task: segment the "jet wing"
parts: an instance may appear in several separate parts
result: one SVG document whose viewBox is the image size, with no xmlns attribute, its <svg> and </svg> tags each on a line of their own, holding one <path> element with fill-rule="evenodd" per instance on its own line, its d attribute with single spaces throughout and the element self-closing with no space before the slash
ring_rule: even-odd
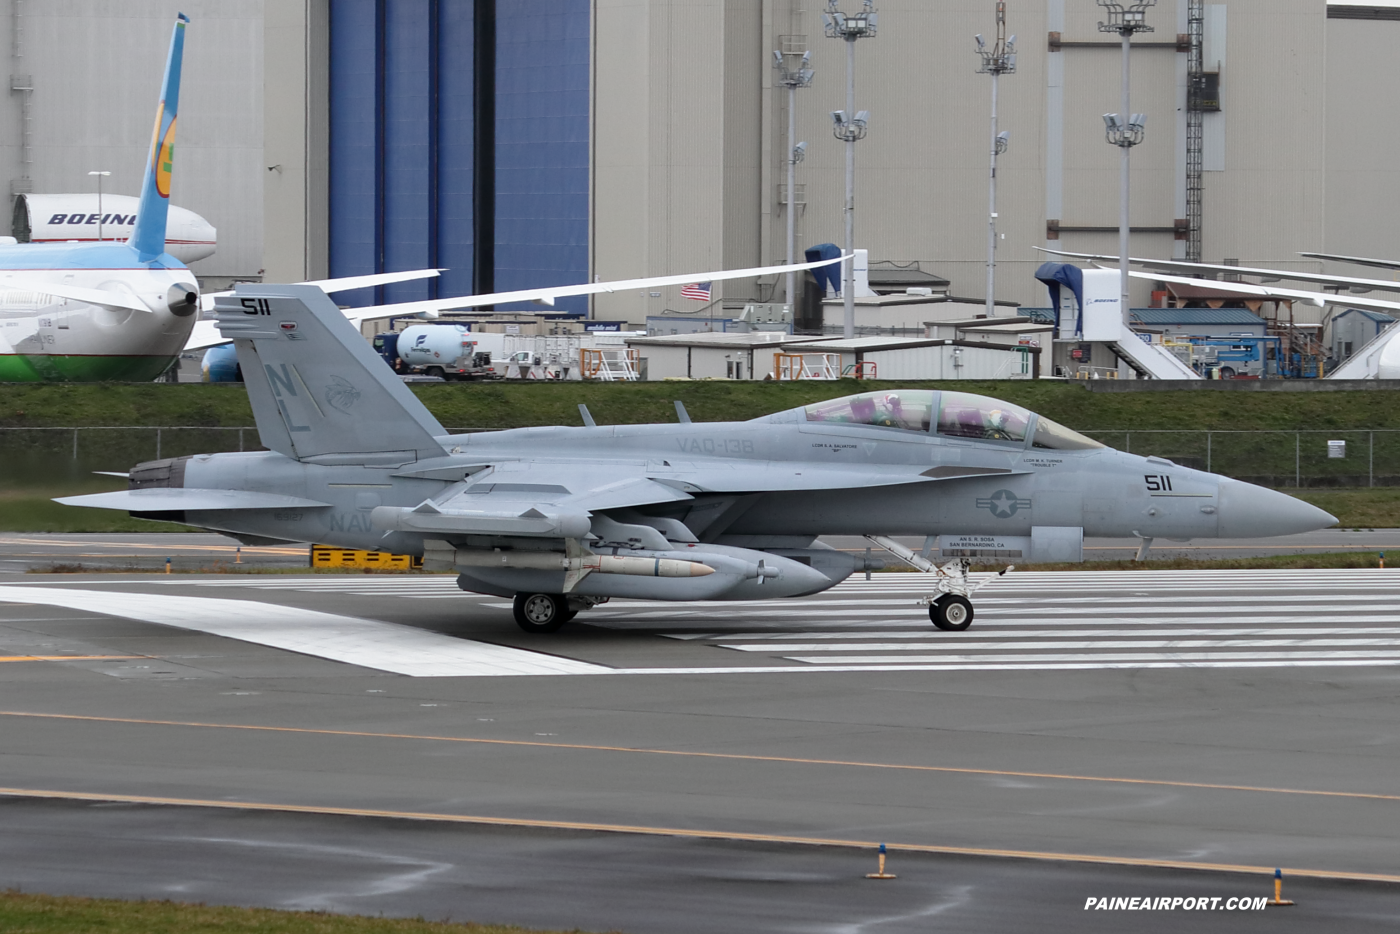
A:
<svg viewBox="0 0 1400 934">
<path fill-rule="evenodd" d="M 893 466 L 885 465 L 857 468 L 833 468 L 796 463 L 712 461 L 689 462 L 669 461 L 636 462 L 559 460 L 498 463 L 473 475 L 470 483 L 455 485 L 448 494 L 412 507 L 376 507 L 371 514 L 374 529 L 425 534 L 463 534 L 582 538 L 592 526 L 592 514 L 614 509 L 690 500 L 697 493 L 753 493 L 850 489 L 1025 472 L 1002 468 Z"/>
<path fill-rule="evenodd" d="M 330 295 L 336 292 L 383 285 L 439 276 L 443 269 L 416 269 L 404 271 L 307 281 L 296 284 L 317 286 Z M 224 291 L 207 293 L 201 296 L 201 309 L 206 311 L 214 308 L 216 298 L 234 294 L 233 289 Z M 197 349 L 186 346 L 186 350 Z"/>
<path fill-rule="evenodd" d="M 786 273 L 816 268 L 840 262 L 843 257 L 790 265 L 714 271 L 556 287 L 550 287 L 414 302 L 346 309 L 346 313 L 353 323 L 395 316 L 418 314 L 434 315 L 440 311 L 525 301 L 552 303 L 555 298 L 656 288 L 706 281 L 720 281 Z"/>
<path fill-rule="evenodd" d="M 1400 270 L 1400 261 L 1349 256 L 1345 255 L 1311 252 L 1299 252 L 1300 256 L 1316 259 L 1358 265 L 1389 269 Z"/>
<path fill-rule="evenodd" d="M 1232 292 L 1261 298 L 1303 301 L 1318 306 L 1333 304 L 1376 310 L 1391 313 L 1400 312 L 1400 302 L 1366 298 L 1350 294 L 1336 295 L 1331 293 L 1277 288 L 1240 282 L 1227 282 L 1166 275 L 1156 273 L 1130 272 L 1131 277 L 1154 281 L 1169 282 L 1197 286 L 1207 283 L 1211 289 Z"/>
<path fill-rule="evenodd" d="M 553 304 L 553 298 L 652 288 L 702 281 L 719 281 L 806 270 L 840 262 L 842 257 L 808 263 L 700 273 L 527 290 L 344 309 L 347 318 L 357 326 L 366 321 L 398 316 L 420 314 L 433 318 L 441 311 L 520 301 L 538 301 Z M 397 273 L 304 283 L 321 287 L 328 292 L 438 274 L 436 270 L 419 270 L 409 273 Z M 219 334 L 214 320 L 196 322 L 182 352 L 190 352 L 229 342 Z M 203 308 L 213 308 L 212 297 L 234 293 L 223 292 L 210 294 L 211 302 Z"/>
<path fill-rule="evenodd" d="M 275 494 L 230 490 L 187 488 L 152 488 L 54 498 L 59 504 L 144 512 L 240 510 L 259 509 L 300 509 L 330 507 L 327 503 L 296 497 Z"/>
<path fill-rule="evenodd" d="M 1400 292 L 1400 281 L 1382 280 L 1348 277 L 1291 270 L 1284 270 L 1129 257 L 1129 262 L 1142 267 L 1182 273 L 1201 272 L 1256 276 L 1272 279 L 1281 279 L 1368 290 Z M 1085 254 L 1034 247 L 1039 251 L 1055 255 L 1099 262 L 1118 263 L 1117 255 Z M 1192 279 L 1189 284 L 1212 287 L 1221 284 L 1215 280 Z M 1307 256 L 1321 256 L 1318 254 L 1300 254 Z"/>
</svg>

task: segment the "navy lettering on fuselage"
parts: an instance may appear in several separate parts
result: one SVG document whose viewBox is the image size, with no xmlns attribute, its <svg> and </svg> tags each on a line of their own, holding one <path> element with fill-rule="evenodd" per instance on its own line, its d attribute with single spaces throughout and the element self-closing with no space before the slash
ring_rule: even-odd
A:
<svg viewBox="0 0 1400 934">
<path fill-rule="evenodd" d="M 330 518 L 330 531 L 339 532 L 368 532 L 372 531 L 368 514 L 354 513 L 333 513 Z"/>
<path fill-rule="evenodd" d="M 60 213 L 52 216 L 48 222 L 50 225 L 61 224 L 65 222 L 67 215 Z"/>
<path fill-rule="evenodd" d="M 68 225 L 74 225 L 83 224 L 85 221 L 86 215 L 82 213 L 78 213 L 69 215 L 67 222 Z"/>
</svg>

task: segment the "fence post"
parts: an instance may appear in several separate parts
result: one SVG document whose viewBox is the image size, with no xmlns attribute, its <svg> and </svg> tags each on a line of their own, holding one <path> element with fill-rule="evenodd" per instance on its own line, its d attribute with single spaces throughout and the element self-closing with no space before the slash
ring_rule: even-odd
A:
<svg viewBox="0 0 1400 934">
<path fill-rule="evenodd" d="M 76 461 L 78 456 L 78 437 L 79 429 L 75 428 L 73 436 L 73 451 L 72 456 L 74 461 Z"/>
<path fill-rule="evenodd" d="M 1131 439 L 1131 432 L 1125 432 L 1125 447 L 1124 449 L 1125 453 L 1130 453 L 1131 445 L 1130 443 Z"/>
<path fill-rule="evenodd" d="M 157 430 L 155 460 L 161 460 L 162 436 L 162 429 L 158 427 Z"/>
<path fill-rule="evenodd" d="M 240 453 L 244 451 L 244 429 L 239 427 L 238 431 L 239 445 L 239 449 L 238 449 Z"/>
<path fill-rule="evenodd" d="M 1374 487 L 1374 430 L 1368 432 L 1369 438 L 1368 465 L 1368 487 Z"/>
<path fill-rule="evenodd" d="M 1295 430 L 1295 488 L 1301 488 L 1300 477 L 1300 441 L 1301 433 Z"/>
<path fill-rule="evenodd" d="M 1212 456 L 1212 432 L 1208 430 L 1206 433 L 1207 435 L 1207 453 L 1206 472 L 1211 472 Z"/>
</svg>

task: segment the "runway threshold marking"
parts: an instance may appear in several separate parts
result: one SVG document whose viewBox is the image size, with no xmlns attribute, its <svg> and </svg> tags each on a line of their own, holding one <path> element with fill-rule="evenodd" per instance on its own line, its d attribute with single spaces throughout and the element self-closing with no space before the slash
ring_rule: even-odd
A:
<svg viewBox="0 0 1400 934">
<path fill-rule="evenodd" d="M 557 830 L 564 830 L 675 837 L 857 849 L 874 849 L 881 846 L 900 852 L 1020 859 L 1274 876 L 1277 867 L 1056 852 L 889 842 L 654 826 L 498 817 L 492 816 L 292 804 L 0 787 L 0 796 L 174 806 L 409 820 Z M 1289 867 L 1285 871 L 1288 876 L 1336 880 L 1400 883 L 1400 875 L 1379 874 Z"/>
<path fill-rule="evenodd" d="M 1400 801 L 1400 794 L 1354 792 L 1166 780 L 970 768 L 962 767 L 820 759 L 636 747 L 630 747 L 420 734 L 407 734 L 247 724 L 230 724 L 0 710 L 0 717 L 45 719 L 282 733 L 540 748 L 747 761 L 989 776 L 1189 788 L 1197 789 L 1395 801 Z"/>
</svg>

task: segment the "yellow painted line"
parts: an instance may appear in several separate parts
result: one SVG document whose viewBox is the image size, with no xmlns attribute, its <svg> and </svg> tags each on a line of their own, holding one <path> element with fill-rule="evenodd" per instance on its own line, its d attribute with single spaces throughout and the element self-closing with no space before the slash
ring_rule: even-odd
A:
<svg viewBox="0 0 1400 934">
<path fill-rule="evenodd" d="M 169 797 L 0 787 L 0 796 L 195 807 L 340 816 L 383 818 L 512 827 L 676 837 L 860 849 L 874 849 L 882 845 L 879 841 L 735 832 L 730 831 L 587 822 L 528 819 L 445 813 Z M 1276 867 L 1056 852 L 884 842 L 888 851 L 1007 858 L 1153 868 L 1273 875 Z M 1286 876 L 1400 884 L 1400 875 L 1377 874 L 1302 868 L 1284 868 Z"/>
<path fill-rule="evenodd" d="M 129 655 L 22 655 L 18 656 L 0 656 L 0 663 L 11 662 L 44 661 L 97 660 L 114 660 L 145 658 L 149 656 Z"/>
<path fill-rule="evenodd" d="M 28 718 L 263 732 L 539 748 L 807 765 L 829 766 L 889 770 L 1089 782 L 1357 799 L 1400 801 L 1400 794 L 1335 791 L 1278 787 L 1036 772 L 792 757 L 534 741 L 294 727 L 128 718 L 0 710 L 0 717 Z"/>
</svg>

